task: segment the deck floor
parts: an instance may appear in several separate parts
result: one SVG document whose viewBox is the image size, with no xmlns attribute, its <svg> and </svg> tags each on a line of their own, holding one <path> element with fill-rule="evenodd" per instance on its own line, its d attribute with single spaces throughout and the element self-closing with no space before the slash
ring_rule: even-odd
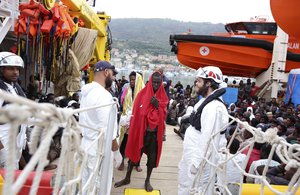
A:
<svg viewBox="0 0 300 195">
<path fill-rule="evenodd" d="M 167 138 L 163 145 L 162 154 L 159 166 L 153 170 L 150 182 L 154 189 L 161 191 L 161 195 L 177 195 L 178 175 L 178 164 L 181 158 L 182 152 L 182 141 L 180 137 L 176 134 L 175 134 L 173 130 L 174 126 L 166 125 L 166 132 Z M 123 171 L 120 171 L 114 168 L 114 182 L 113 180 L 111 195 L 122 195 L 125 188 L 135 188 L 144 189 L 144 183 L 146 176 L 146 162 L 147 158 L 144 154 L 141 161 L 141 166 L 143 170 L 142 172 L 138 172 L 134 169 L 131 176 L 131 184 L 117 188 L 113 187 L 115 181 L 119 181 L 125 177 L 127 167 L 127 163 L 128 159 L 125 160 L 125 167 Z"/>
</svg>

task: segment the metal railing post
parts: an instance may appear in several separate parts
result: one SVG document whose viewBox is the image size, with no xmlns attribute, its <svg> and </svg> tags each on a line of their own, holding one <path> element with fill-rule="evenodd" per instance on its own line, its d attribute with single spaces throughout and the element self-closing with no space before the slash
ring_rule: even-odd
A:
<svg viewBox="0 0 300 195">
<path fill-rule="evenodd" d="M 100 193 L 102 195 L 106 195 L 109 189 L 108 188 L 108 182 L 112 182 L 113 181 L 108 181 L 107 177 L 109 173 L 110 168 L 108 167 L 112 166 L 111 164 L 112 146 L 112 142 L 113 134 L 116 122 L 117 108 L 116 104 L 115 104 L 111 106 L 111 110 L 110 115 L 108 121 L 108 125 L 105 137 L 105 146 L 104 151 L 103 164 L 101 167 L 101 175 L 100 186 L 101 184 Z"/>
</svg>

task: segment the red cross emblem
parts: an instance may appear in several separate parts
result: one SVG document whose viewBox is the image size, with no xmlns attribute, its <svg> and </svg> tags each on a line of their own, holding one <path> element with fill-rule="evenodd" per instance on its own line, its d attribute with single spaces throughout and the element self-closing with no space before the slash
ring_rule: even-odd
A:
<svg viewBox="0 0 300 195">
<path fill-rule="evenodd" d="M 207 56 L 210 52 L 209 48 L 207 46 L 204 46 L 200 47 L 200 54 L 203 56 Z"/>
</svg>

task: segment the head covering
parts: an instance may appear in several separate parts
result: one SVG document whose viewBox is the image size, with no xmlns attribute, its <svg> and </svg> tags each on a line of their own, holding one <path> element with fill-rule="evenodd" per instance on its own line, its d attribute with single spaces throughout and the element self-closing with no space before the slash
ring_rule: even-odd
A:
<svg viewBox="0 0 300 195">
<path fill-rule="evenodd" d="M 278 117 L 276 120 L 277 124 L 281 124 L 280 125 L 284 124 L 284 121 L 282 117 Z"/>
<path fill-rule="evenodd" d="M 24 68 L 24 64 L 23 59 L 19 56 L 13 53 L 9 52 L 0 52 L 0 67 L 5 66 L 15 66 L 19 67 Z"/>
<path fill-rule="evenodd" d="M 196 77 L 199 77 L 205 79 L 211 79 L 215 81 L 215 82 L 219 84 L 223 82 L 223 76 L 222 72 L 218 67 L 212 66 L 207 66 L 205 67 L 201 67 L 197 70 L 196 75 Z"/>
<path fill-rule="evenodd" d="M 234 110 L 231 112 L 235 112 L 236 111 L 236 107 L 235 103 L 231 103 L 228 108 L 229 111 L 231 111 L 231 106 L 234 106 Z"/>
<path fill-rule="evenodd" d="M 219 85 L 218 89 L 225 88 L 227 87 L 227 83 L 223 81 L 223 74 L 219 67 L 213 66 L 207 66 L 205 67 L 200 67 L 196 72 L 196 78 L 211 79 L 217 83 L 219 84 Z"/>
<path fill-rule="evenodd" d="M 78 103 L 74 100 L 70 100 L 68 103 L 68 106 L 66 107 L 71 107 L 73 105 L 71 104 Z"/>
<path fill-rule="evenodd" d="M 129 84 L 128 85 L 126 89 L 124 91 L 124 95 L 123 100 L 123 102 L 121 97 L 121 101 L 123 106 L 123 114 L 126 114 L 128 108 L 130 108 L 130 110 L 132 110 L 133 102 L 137 95 L 144 87 L 145 86 L 143 80 L 142 76 L 140 74 L 136 73 L 135 85 L 134 90 L 133 99 L 132 96 L 132 90 Z M 123 94 L 122 95 L 123 97 Z"/>
<path fill-rule="evenodd" d="M 133 115 L 130 122 L 129 134 L 126 149 L 125 154 L 132 162 L 136 163 L 140 160 L 141 156 L 141 150 L 144 145 L 144 137 L 146 129 L 149 126 L 151 130 L 157 126 L 157 141 L 158 145 L 156 166 L 158 166 L 160 158 L 162 146 L 163 137 L 165 126 L 165 121 L 167 110 L 167 105 L 169 100 L 167 95 L 162 82 L 156 93 L 154 93 L 152 83 L 153 76 L 154 72 L 151 76 L 147 84 L 138 94 L 135 100 L 132 113 Z M 158 110 L 151 104 L 151 98 L 154 96 L 154 94 L 159 103 Z M 162 79 L 162 75 L 158 72 L 161 77 Z"/>
<path fill-rule="evenodd" d="M 102 71 L 106 69 L 112 69 L 114 74 L 118 74 L 118 72 L 115 68 L 115 66 L 111 65 L 109 62 L 105 61 L 99 61 L 95 64 L 94 68 L 94 72 L 97 72 Z"/>
<path fill-rule="evenodd" d="M 250 120 L 251 120 L 256 117 L 254 116 L 253 112 L 253 108 L 249 106 L 248 108 L 247 106 L 247 110 L 250 114 L 250 117 L 249 115 Z"/>
</svg>

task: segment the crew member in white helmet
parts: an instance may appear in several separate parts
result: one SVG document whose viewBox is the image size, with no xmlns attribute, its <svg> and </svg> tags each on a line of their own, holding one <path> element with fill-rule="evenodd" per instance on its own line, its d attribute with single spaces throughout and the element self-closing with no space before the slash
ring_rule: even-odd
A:
<svg viewBox="0 0 300 195">
<path fill-rule="evenodd" d="M 204 158 L 206 158 L 213 162 L 217 161 L 216 156 L 213 152 L 213 144 L 209 141 L 212 135 L 218 132 L 227 124 L 229 119 L 228 116 L 222 113 L 227 113 L 227 109 L 223 103 L 221 97 L 226 91 L 225 89 L 227 85 L 223 81 L 223 76 L 221 71 L 218 67 L 208 66 L 203 68 L 199 68 L 196 74 L 196 83 L 195 87 L 197 94 L 203 96 L 194 107 L 194 110 L 190 117 L 190 121 L 191 125 L 187 128 L 183 144 L 183 151 L 182 158 L 179 164 L 179 176 L 178 195 L 189 195 L 191 190 L 197 190 L 202 194 L 210 194 L 210 191 L 204 191 L 209 183 L 214 183 L 215 180 L 209 181 L 211 176 L 215 175 L 212 170 L 215 169 L 205 162 Z M 218 148 L 226 146 L 225 132 L 223 131 L 218 134 L 213 141 Z M 201 171 L 200 186 L 193 189 L 193 182 L 199 168 Z"/>
<path fill-rule="evenodd" d="M 20 72 L 20 68 L 24 68 L 24 64 L 22 58 L 14 53 L 8 52 L 0 52 L 0 89 L 15 96 L 20 96 L 25 97 L 25 94 L 20 86 L 17 82 L 19 77 Z M 9 133 L 11 126 L 10 124 L 0 124 L 0 167 L 4 167 L 7 159 L 9 137 Z M 16 155 L 15 168 L 18 169 L 19 165 L 19 161 L 21 157 L 22 151 L 26 144 L 26 125 L 20 125 L 19 132 L 17 136 L 16 151 Z M 0 107 L 2 107 L 9 103 L 0 98 Z"/>
</svg>

